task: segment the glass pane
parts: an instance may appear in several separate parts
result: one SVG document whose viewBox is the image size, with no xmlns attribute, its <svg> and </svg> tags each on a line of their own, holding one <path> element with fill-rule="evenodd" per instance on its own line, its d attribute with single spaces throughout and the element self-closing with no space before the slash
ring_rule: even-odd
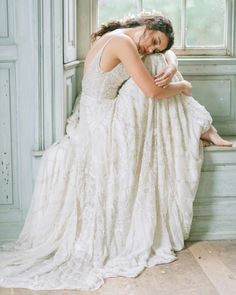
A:
<svg viewBox="0 0 236 295">
<path fill-rule="evenodd" d="M 187 8 L 186 12 L 187 16 L 187 36 L 186 40 L 187 46 L 224 46 L 224 33 L 226 18 L 226 0 L 216 0 L 212 1 L 206 0 L 187 0 Z"/>
<path fill-rule="evenodd" d="M 171 20 L 174 28 L 175 36 L 175 42 L 174 46 L 176 47 L 180 47 L 181 45 L 181 2 L 180 0 L 176 1 L 170 0 L 143 0 L 143 9 L 147 11 L 156 10 L 162 12 L 163 15 Z"/>
<path fill-rule="evenodd" d="M 136 14 L 137 12 L 137 0 L 124 0 L 122 1 L 118 0 L 98 0 L 98 23 L 99 25 L 110 20 L 118 18 L 122 18 L 130 14 Z"/>
</svg>

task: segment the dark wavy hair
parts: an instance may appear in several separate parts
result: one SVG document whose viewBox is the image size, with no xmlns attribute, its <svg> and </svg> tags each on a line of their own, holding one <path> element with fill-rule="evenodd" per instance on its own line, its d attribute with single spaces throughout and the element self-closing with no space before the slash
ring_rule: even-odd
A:
<svg viewBox="0 0 236 295">
<path fill-rule="evenodd" d="M 160 12 L 152 13 L 143 12 L 136 16 L 118 20 L 113 20 L 106 23 L 102 24 L 100 29 L 92 34 L 91 35 L 91 41 L 93 42 L 99 37 L 103 36 L 105 33 L 113 31 L 120 28 L 130 28 L 145 25 L 147 30 L 153 30 L 160 31 L 165 34 L 168 38 L 168 44 L 166 48 L 162 52 L 166 51 L 172 47 L 174 43 L 174 33 L 172 24 L 170 20 L 159 13 Z"/>
</svg>

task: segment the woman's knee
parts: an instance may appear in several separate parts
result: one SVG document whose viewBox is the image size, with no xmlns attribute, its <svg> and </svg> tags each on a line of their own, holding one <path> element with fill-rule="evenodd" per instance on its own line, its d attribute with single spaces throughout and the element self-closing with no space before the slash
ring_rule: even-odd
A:
<svg viewBox="0 0 236 295">
<path fill-rule="evenodd" d="M 167 65 L 167 63 L 164 55 L 162 54 L 152 54 L 145 56 L 143 59 L 144 64 L 150 73 L 152 75 L 156 75 L 161 69 Z"/>
</svg>

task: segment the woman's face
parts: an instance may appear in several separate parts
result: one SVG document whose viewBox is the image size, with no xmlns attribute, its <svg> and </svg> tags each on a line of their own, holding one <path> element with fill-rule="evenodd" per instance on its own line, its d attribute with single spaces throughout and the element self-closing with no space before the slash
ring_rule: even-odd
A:
<svg viewBox="0 0 236 295">
<path fill-rule="evenodd" d="M 147 28 L 141 36 L 137 44 L 137 46 L 138 50 L 141 55 L 146 55 L 148 54 L 161 52 L 167 48 L 168 44 L 168 37 L 163 32 L 154 30 L 149 30 Z"/>
</svg>

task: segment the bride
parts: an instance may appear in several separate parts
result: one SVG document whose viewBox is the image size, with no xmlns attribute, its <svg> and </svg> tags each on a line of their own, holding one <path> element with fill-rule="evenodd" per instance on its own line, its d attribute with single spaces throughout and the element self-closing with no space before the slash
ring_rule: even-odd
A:
<svg viewBox="0 0 236 295">
<path fill-rule="evenodd" d="M 14 287 L 38 290 L 69 289 L 96 290 L 102 286 L 105 278 L 118 276 L 135 277 L 148 267 L 177 260 L 175 252 L 184 249 L 184 242 L 189 236 L 193 214 L 192 206 L 197 191 L 203 158 L 203 145 L 201 139 L 216 145 L 231 146 L 232 143 L 222 139 L 212 125 L 212 119 L 208 111 L 192 97 L 192 85 L 184 80 L 178 71 L 176 57 L 170 49 L 174 41 L 173 29 L 170 21 L 164 17 L 154 13 L 147 13 L 121 21 L 112 21 L 93 34 L 93 44 L 85 60 L 84 75 L 79 103 L 67 121 L 66 133 L 62 138 L 46 149 L 41 161 L 30 209 L 19 237 L 15 242 L 2 245 L 0 255 L 0 287 Z"/>
</svg>

